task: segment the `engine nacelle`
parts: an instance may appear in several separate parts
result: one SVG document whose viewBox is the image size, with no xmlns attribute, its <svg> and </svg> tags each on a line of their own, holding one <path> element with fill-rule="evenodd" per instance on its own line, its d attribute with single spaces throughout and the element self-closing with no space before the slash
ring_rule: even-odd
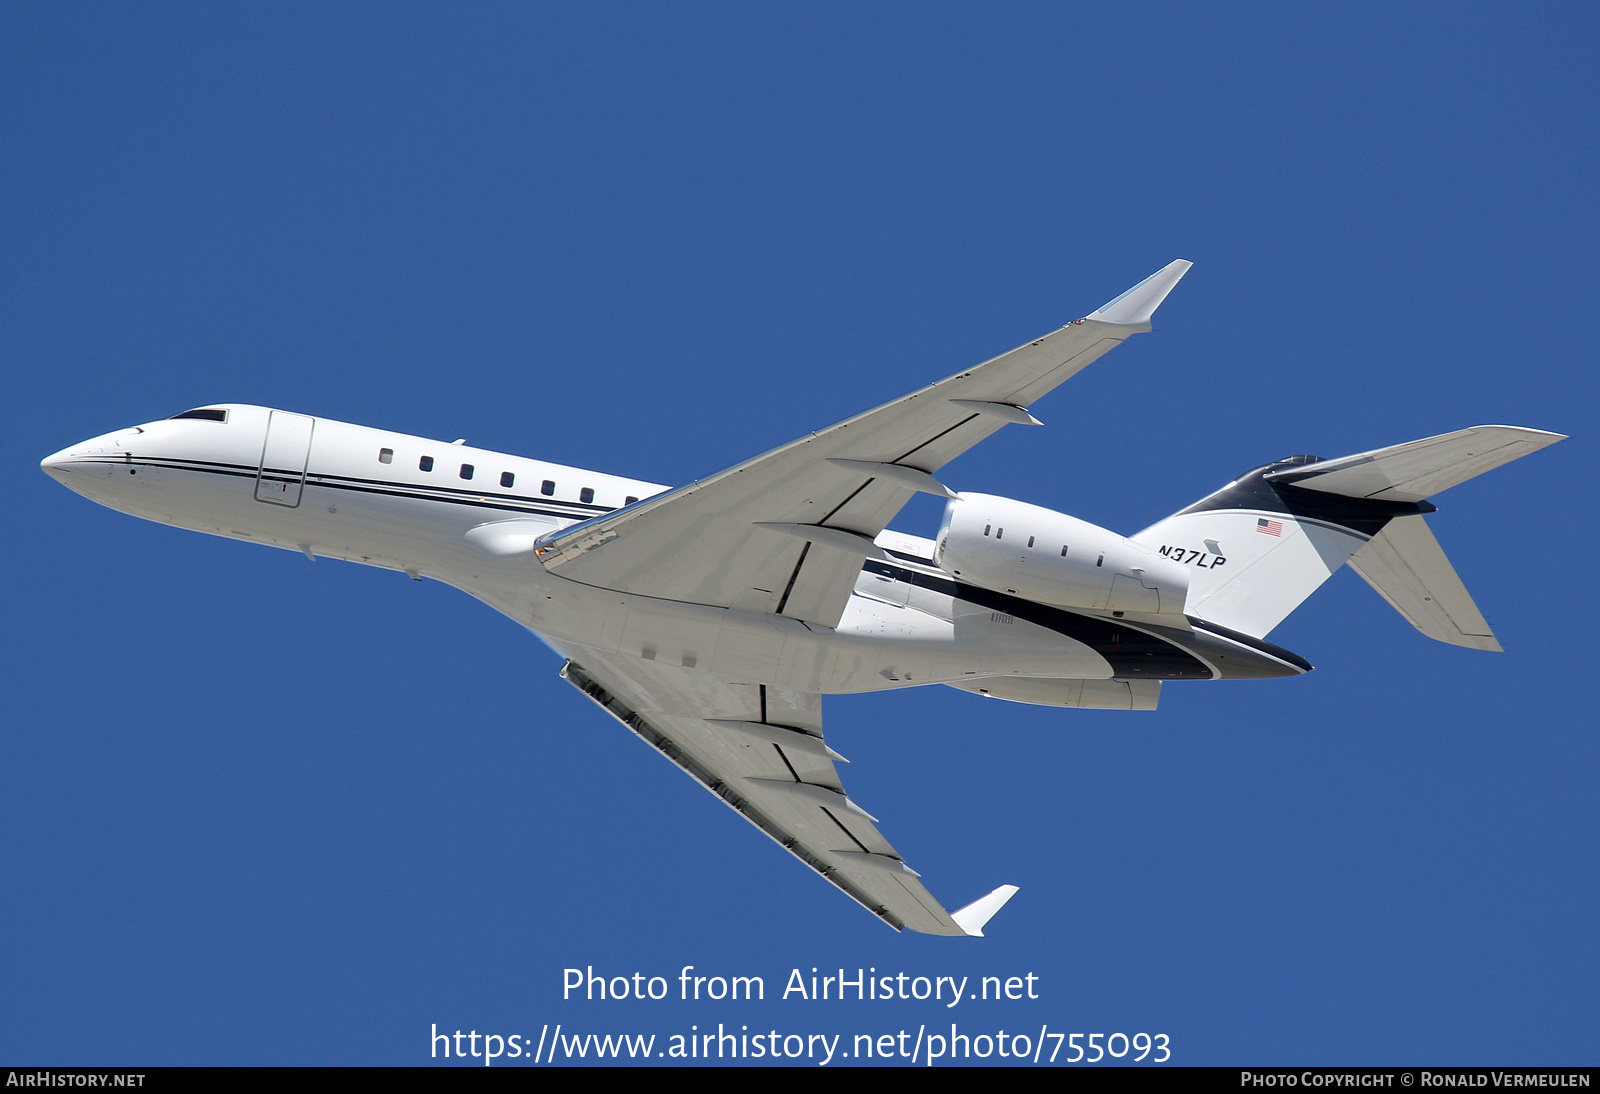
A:
<svg viewBox="0 0 1600 1094">
<path fill-rule="evenodd" d="M 964 493 L 947 504 L 934 559 L 944 571 L 971 584 L 1052 605 L 1119 612 L 1183 613 L 1188 589 L 1189 570 L 1147 547 L 1100 527 L 1058 512 L 998 496 Z"/>
</svg>

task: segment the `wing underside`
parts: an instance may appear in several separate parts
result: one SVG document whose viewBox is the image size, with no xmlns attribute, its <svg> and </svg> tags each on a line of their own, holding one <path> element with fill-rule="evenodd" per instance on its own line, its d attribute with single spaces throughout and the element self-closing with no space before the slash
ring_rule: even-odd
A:
<svg viewBox="0 0 1600 1094">
<path fill-rule="evenodd" d="M 590 585 L 667 599 L 784 615 L 825 626 L 836 626 L 871 543 L 916 491 L 948 493 L 930 474 L 1010 422 L 1034 422 L 1025 408 L 1133 334 L 1149 329 L 1148 317 L 1190 265 L 1180 259 L 1096 312 L 999 357 L 707 478 L 568 529 L 541 541 L 538 558 L 552 573 Z"/>
<path fill-rule="evenodd" d="M 1149 317 L 1191 265 L 1179 259 L 1091 314 L 1015 350 L 710 477 L 534 540 L 529 546 L 549 573 L 585 585 L 666 600 L 779 615 L 830 628 L 838 624 L 867 557 L 885 557 L 873 541 L 916 491 L 954 496 L 932 473 L 1008 423 L 1037 423 L 1026 407 L 1136 332 L 1150 330 Z M 762 684 L 743 683 L 655 660 L 551 643 L 568 658 L 564 677 L 762 831 L 892 927 L 942 935 L 981 935 L 984 923 L 1016 890 L 1006 885 L 952 914 L 944 909 L 878 830 L 874 819 L 846 796 L 834 764 L 839 757 L 823 743 L 820 696 Z"/>
<path fill-rule="evenodd" d="M 822 740 L 820 696 L 771 686 L 731 682 L 699 671 L 576 647 L 558 649 L 569 658 L 562 676 L 774 840 L 889 925 L 939 935 L 978 934 L 993 908 L 979 908 L 983 900 L 953 915 L 945 910 L 877 829 L 873 819 L 846 797 L 835 767 L 837 756 Z"/>
</svg>

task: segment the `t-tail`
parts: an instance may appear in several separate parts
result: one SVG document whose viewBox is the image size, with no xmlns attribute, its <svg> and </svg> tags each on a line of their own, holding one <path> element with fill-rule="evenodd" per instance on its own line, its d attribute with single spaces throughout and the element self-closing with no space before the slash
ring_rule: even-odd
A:
<svg viewBox="0 0 1600 1094">
<path fill-rule="evenodd" d="M 1433 639 L 1470 648 L 1498 651 L 1502 648 L 1428 527 L 1424 516 L 1434 510 L 1427 497 L 1566 438 L 1558 433 L 1489 424 L 1337 459 L 1297 455 L 1253 470 L 1222 489 L 1131 538 L 1191 567 L 1186 614 L 1257 637 L 1265 637 L 1346 561 L 1413 626 Z"/>
</svg>

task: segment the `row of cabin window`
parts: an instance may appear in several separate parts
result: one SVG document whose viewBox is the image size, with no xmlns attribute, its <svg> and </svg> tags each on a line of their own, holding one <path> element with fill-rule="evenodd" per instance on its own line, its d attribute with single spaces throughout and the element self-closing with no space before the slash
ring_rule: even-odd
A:
<svg viewBox="0 0 1600 1094">
<path fill-rule="evenodd" d="M 1034 548 L 1036 536 L 1029 536 L 1027 543 L 1027 548 Z M 1003 527 L 996 530 L 994 538 L 998 540 L 1003 539 Z M 1065 557 L 1068 553 L 1068 545 L 1063 545 L 1060 551 L 1060 556 Z M 983 534 L 988 537 L 993 525 L 986 525 Z"/>
<path fill-rule="evenodd" d="M 434 468 L 434 460 L 432 456 L 425 455 L 419 458 L 419 470 L 430 473 Z M 580 503 L 589 504 L 594 500 L 594 488 L 584 486 L 579 493 Z M 470 480 L 474 477 L 475 465 L 464 463 L 460 465 L 460 477 L 464 480 Z M 513 488 L 515 480 L 514 472 L 501 472 L 500 485 L 504 488 Z M 379 463 L 388 464 L 393 463 L 394 451 L 388 448 L 381 448 L 379 454 Z M 541 484 L 541 494 L 551 496 L 555 493 L 556 485 L 553 480 L 544 480 Z M 635 496 L 627 496 L 625 504 L 632 504 L 639 499 Z"/>
</svg>

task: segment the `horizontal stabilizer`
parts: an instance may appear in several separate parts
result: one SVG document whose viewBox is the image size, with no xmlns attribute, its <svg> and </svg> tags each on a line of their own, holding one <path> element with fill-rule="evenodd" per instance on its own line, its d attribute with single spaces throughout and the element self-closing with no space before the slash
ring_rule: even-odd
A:
<svg viewBox="0 0 1600 1094">
<path fill-rule="evenodd" d="M 1269 473 L 1265 477 L 1268 481 L 1342 496 L 1414 503 L 1566 438 L 1560 434 L 1523 427 L 1484 425 L 1349 456 Z"/>
<path fill-rule="evenodd" d="M 1019 890 L 1017 886 L 1007 884 L 1000 886 L 989 894 L 951 914 L 951 918 L 970 936 L 983 938 L 983 928 L 987 923 Z"/>
<path fill-rule="evenodd" d="M 1409 622 L 1427 636 L 1454 645 L 1497 652 L 1503 650 L 1421 515 L 1395 517 L 1350 559 L 1350 565 Z"/>
</svg>

